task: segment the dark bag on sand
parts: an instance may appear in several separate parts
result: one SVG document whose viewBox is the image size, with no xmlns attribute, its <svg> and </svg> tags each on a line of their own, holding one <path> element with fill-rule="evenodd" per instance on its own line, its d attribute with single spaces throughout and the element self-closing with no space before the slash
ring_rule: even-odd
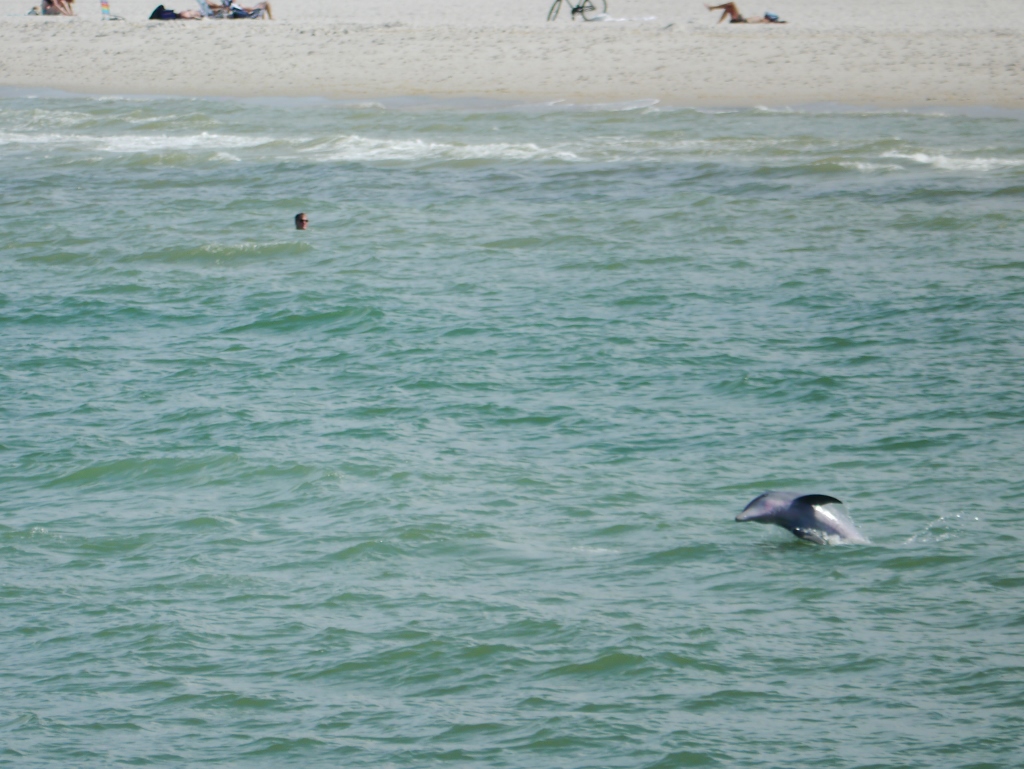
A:
<svg viewBox="0 0 1024 769">
<path fill-rule="evenodd" d="M 149 19 L 152 20 L 174 20 L 180 18 L 180 17 L 175 11 L 167 9 L 162 5 L 159 5 L 152 13 Z"/>
</svg>

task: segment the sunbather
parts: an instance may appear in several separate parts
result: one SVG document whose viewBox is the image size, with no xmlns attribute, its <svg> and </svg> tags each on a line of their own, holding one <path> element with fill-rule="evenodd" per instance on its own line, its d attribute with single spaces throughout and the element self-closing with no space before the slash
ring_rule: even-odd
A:
<svg viewBox="0 0 1024 769">
<path fill-rule="evenodd" d="M 191 10 L 187 10 L 180 12 L 176 12 L 170 9 L 166 9 L 163 5 L 159 5 L 152 13 L 149 19 L 156 20 L 201 19 L 202 15 L 197 11 Z"/>
<path fill-rule="evenodd" d="M 271 5 L 268 0 L 264 2 L 260 2 L 251 7 L 244 7 L 240 5 L 232 0 L 228 5 L 231 14 L 231 18 L 265 18 L 272 21 Z"/>
<path fill-rule="evenodd" d="M 249 18 L 254 19 L 265 18 L 269 20 L 273 20 L 271 8 L 269 1 L 257 3 L 251 7 L 246 7 L 242 6 L 233 0 L 229 0 L 224 4 L 208 3 L 214 17 L 231 18 Z"/>
<path fill-rule="evenodd" d="M 42 15 L 60 15 L 71 16 L 75 15 L 72 5 L 75 0 L 42 0 L 41 5 Z"/>
<path fill-rule="evenodd" d="M 748 19 L 742 16 L 734 2 L 729 2 L 716 6 L 710 6 L 705 4 L 708 11 L 722 10 L 723 12 L 717 23 L 720 23 L 728 17 L 731 24 L 740 23 L 787 23 L 780 19 L 777 15 L 766 12 L 763 17 L 754 19 Z"/>
</svg>

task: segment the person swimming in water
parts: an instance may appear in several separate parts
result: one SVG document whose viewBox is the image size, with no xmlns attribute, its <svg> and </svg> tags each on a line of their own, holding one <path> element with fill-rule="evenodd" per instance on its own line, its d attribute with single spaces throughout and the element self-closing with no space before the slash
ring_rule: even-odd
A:
<svg viewBox="0 0 1024 769">
<path fill-rule="evenodd" d="M 729 17 L 729 24 L 742 23 L 787 23 L 780 19 L 777 15 L 766 12 L 762 18 L 754 19 L 748 19 L 742 16 L 734 2 L 729 2 L 716 6 L 705 5 L 709 11 L 722 10 L 722 14 L 717 23 L 720 23 Z"/>
</svg>

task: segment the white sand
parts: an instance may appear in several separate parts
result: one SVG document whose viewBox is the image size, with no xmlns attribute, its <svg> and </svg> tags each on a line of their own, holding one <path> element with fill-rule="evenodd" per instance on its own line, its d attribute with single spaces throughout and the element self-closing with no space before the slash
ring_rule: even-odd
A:
<svg viewBox="0 0 1024 769">
<path fill-rule="evenodd" d="M 742 0 L 738 6 L 749 18 L 769 10 L 790 22 L 785 25 L 720 25 L 698 0 L 609 0 L 609 20 L 591 23 L 571 21 L 565 7 L 556 22 L 545 22 L 549 0 L 272 0 L 276 21 L 147 21 L 158 0 L 111 0 L 112 8 L 126 21 L 101 23 L 99 0 L 78 0 L 76 18 L 27 17 L 34 0 L 0 0 L 0 85 L 59 89 L 87 93 L 384 98 L 406 96 L 506 98 L 531 101 L 612 102 L 654 99 L 669 105 L 776 106 L 829 102 L 855 105 L 1024 107 L 1024 2 L 1020 0 L 758 0 Z M 195 0 L 167 0 L 166 5 L 177 10 L 196 8 Z"/>
</svg>

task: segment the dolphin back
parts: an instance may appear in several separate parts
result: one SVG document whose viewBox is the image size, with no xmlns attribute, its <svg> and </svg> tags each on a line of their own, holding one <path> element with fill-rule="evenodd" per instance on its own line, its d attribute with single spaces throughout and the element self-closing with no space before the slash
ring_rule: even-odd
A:
<svg viewBox="0 0 1024 769">
<path fill-rule="evenodd" d="M 843 543 L 866 544 L 870 541 L 859 531 L 841 501 L 828 495 L 811 494 L 798 497 L 792 501 L 792 508 L 798 519 L 797 526 L 790 530 L 799 537 L 822 544 L 838 544 Z"/>
<path fill-rule="evenodd" d="M 799 495 L 788 492 L 770 491 L 763 493 L 747 504 L 741 513 L 736 516 L 735 521 L 753 521 L 761 523 L 776 523 L 783 525 L 779 519 Z"/>
</svg>

